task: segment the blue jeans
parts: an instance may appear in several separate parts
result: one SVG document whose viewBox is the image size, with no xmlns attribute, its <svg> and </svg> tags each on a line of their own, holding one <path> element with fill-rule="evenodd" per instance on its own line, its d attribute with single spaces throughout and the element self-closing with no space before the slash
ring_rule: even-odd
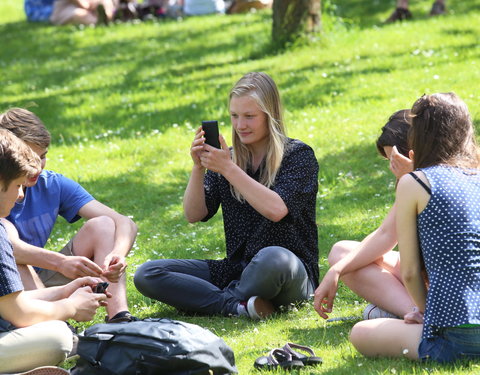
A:
<svg viewBox="0 0 480 375">
<path fill-rule="evenodd" d="M 473 359 L 480 360 L 480 327 L 465 328 L 461 327 L 451 327 L 449 328 L 441 328 L 437 336 L 432 338 L 422 339 L 419 346 L 419 358 L 424 361 L 427 360 L 433 360 L 442 363 L 453 362 L 457 360 L 468 359 Z"/>
<path fill-rule="evenodd" d="M 297 256 L 287 249 L 276 246 L 272 246 L 261 249 L 244 269 L 239 280 L 232 281 L 224 290 L 212 284 L 208 265 L 205 260 L 183 259 L 167 259 L 150 261 L 140 266 L 135 273 L 134 282 L 137 289 L 144 295 L 150 298 L 155 299 L 184 311 L 200 313 L 209 315 L 220 314 L 225 316 L 237 315 L 237 307 L 239 302 L 246 301 L 252 296 L 258 296 L 271 301 L 276 307 L 308 299 L 314 288 L 303 264 Z"/>
</svg>

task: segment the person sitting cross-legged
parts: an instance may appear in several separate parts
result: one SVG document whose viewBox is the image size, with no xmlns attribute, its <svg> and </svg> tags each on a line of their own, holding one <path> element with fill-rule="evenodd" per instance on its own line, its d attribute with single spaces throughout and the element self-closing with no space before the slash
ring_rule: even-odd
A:
<svg viewBox="0 0 480 375">
<path fill-rule="evenodd" d="M 24 197 L 16 203 L 4 224 L 7 229 L 14 248 L 16 264 L 34 266 L 39 270 L 28 267 L 22 270 L 22 279 L 26 289 L 31 289 L 62 285 L 83 276 L 99 277 L 110 283 L 108 290 L 113 295 L 107 307 L 108 321 L 117 322 L 135 319 L 128 311 L 125 270 L 127 264 L 125 258 L 135 241 L 137 228 L 133 221 L 94 199 L 81 185 L 62 175 L 51 171 L 43 170 L 38 174 L 26 180 L 24 188 Z M 13 108 L 0 115 L 0 127 L 11 131 L 30 146 L 42 161 L 42 169 L 45 167 L 47 153 L 50 142 L 50 135 L 41 120 L 32 112 L 19 108 Z M 50 235 L 58 215 L 63 216 L 70 224 L 84 217 L 86 222 L 60 252 L 51 251 L 44 248 Z"/>
<path fill-rule="evenodd" d="M 90 321 L 95 314 L 98 307 L 106 302 L 107 294 L 94 294 L 91 289 L 102 280 L 91 277 L 78 278 L 64 286 L 25 291 L 21 279 L 15 260 L 11 243 L 4 225 L 0 222 L 0 373 L 11 373 L 31 370 L 39 366 L 52 366 L 62 362 L 73 349 L 73 334 L 64 321 L 68 319 L 74 319 L 78 321 Z M 6 217 L 17 200 L 23 198 L 22 185 L 28 176 L 33 176 L 40 171 L 40 159 L 27 145 L 7 130 L 0 129 L 0 217 Z M 38 370 L 34 374 L 62 374 L 65 370 L 49 368 L 49 372 Z"/>
</svg>

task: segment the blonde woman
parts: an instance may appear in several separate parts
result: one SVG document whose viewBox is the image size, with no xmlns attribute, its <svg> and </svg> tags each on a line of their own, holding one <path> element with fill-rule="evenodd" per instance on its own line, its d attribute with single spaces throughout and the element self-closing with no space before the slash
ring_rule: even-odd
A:
<svg viewBox="0 0 480 375">
<path fill-rule="evenodd" d="M 318 284 L 318 253 L 315 208 L 318 185 L 318 165 L 313 150 L 301 141 L 287 138 L 283 122 L 280 97 L 275 83 L 267 74 L 254 72 L 243 76 L 231 90 L 229 107 L 232 125 L 233 148 L 229 148 L 220 134 L 221 150 L 205 144 L 204 132 L 198 128 L 190 151 L 194 166 L 184 196 L 184 212 L 188 222 L 208 221 L 222 206 L 226 243 L 226 257 L 221 260 L 154 260 L 143 265 L 136 271 L 135 284 L 141 293 L 182 310 L 196 313 L 246 316 L 255 319 L 266 318 L 280 306 L 308 299 Z"/>
</svg>

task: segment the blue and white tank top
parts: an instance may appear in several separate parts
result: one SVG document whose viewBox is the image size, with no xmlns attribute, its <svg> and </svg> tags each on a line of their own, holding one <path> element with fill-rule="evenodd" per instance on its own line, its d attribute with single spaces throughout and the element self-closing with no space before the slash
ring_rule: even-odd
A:
<svg viewBox="0 0 480 375">
<path fill-rule="evenodd" d="M 443 166 L 435 166 L 421 169 L 426 176 L 431 186 L 431 196 L 426 208 L 417 216 L 417 227 L 420 245 L 429 279 L 430 284 L 427 297 L 423 338 L 433 337 L 437 329 L 441 327 L 453 327 L 465 324 L 480 324 L 480 171 Z"/>
</svg>

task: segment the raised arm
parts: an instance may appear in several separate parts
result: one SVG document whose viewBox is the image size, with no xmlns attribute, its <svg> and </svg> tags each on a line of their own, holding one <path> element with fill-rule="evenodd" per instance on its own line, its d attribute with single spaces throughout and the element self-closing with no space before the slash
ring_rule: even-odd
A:
<svg viewBox="0 0 480 375">
<path fill-rule="evenodd" d="M 200 158 L 204 148 L 204 132 L 200 126 L 196 132 L 194 139 L 191 146 L 190 153 L 194 164 L 192 170 L 188 184 L 184 194 L 183 201 L 184 214 L 188 222 L 192 223 L 200 221 L 207 216 L 208 212 L 205 200 L 204 184 L 205 172 L 205 167 L 202 166 Z"/>
<path fill-rule="evenodd" d="M 205 145 L 206 152 L 202 154 L 201 159 L 202 165 L 210 170 L 220 173 L 223 176 L 240 192 L 245 199 L 255 210 L 268 219 L 272 221 L 277 222 L 284 218 L 288 213 L 288 209 L 285 203 L 279 194 L 261 184 L 249 176 L 231 160 L 230 151 L 223 137 L 219 136 L 222 149 L 217 149 L 208 145 Z"/>
</svg>

